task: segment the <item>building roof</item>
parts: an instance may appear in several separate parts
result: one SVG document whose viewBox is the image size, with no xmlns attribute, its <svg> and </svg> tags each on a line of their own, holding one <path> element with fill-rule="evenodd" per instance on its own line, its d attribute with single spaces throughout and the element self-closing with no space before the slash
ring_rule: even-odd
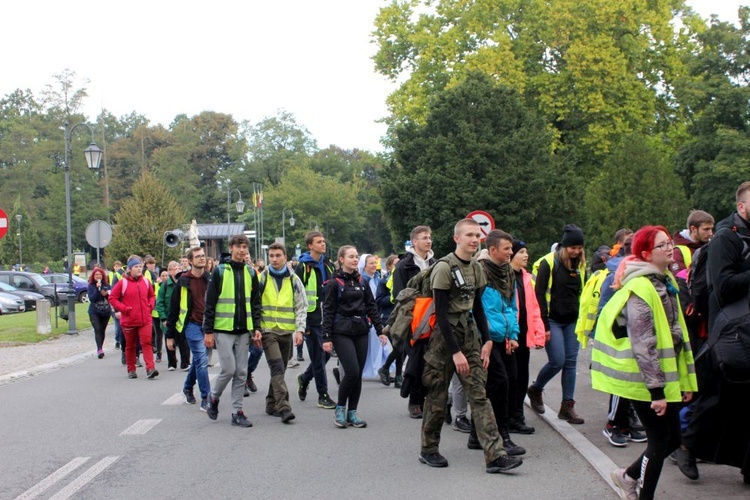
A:
<svg viewBox="0 0 750 500">
<path fill-rule="evenodd" d="M 242 234 L 247 230 L 247 223 L 232 223 L 230 224 L 197 224 L 199 239 L 228 239 L 231 235 Z"/>
</svg>

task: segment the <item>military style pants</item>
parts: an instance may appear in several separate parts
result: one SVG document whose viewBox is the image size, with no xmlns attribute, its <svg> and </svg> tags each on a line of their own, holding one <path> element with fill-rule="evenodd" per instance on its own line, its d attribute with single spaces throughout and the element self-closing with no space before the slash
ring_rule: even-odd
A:
<svg viewBox="0 0 750 500">
<path fill-rule="evenodd" d="M 483 368 L 480 356 L 480 338 L 472 323 L 463 317 L 459 320 L 451 319 L 452 333 L 469 364 L 470 372 L 467 376 L 458 375 L 459 380 L 468 398 L 473 420 L 476 426 L 478 438 L 484 451 L 486 464 L 505 454 L 493 410 L 486 394 L 487 371 Z M 421 451 L 428 454 L 438 452 L 448 394 L 448 387 L 455 370 L 452 355 L 448 350 L 441 333 L 436 328 L 431 337 L 428 351 L 425 355 L 425 366 L 422 379 L 426 392 L 426 398 L 423 410 L 421 441 Z"/>
<path fill-rule="evenodd" d="M 271 378 L 268 391 L 266 398 L 266 409 L 279 412 L 286 410 L 291 410 L 288 388 L 285 381 L 285 371 L 292 351 L 293 335 L 291 331 L 273 330 L 264 330 L 262 339 L 263 347 L 268 365 L 270 370 Z"/>
</svg>

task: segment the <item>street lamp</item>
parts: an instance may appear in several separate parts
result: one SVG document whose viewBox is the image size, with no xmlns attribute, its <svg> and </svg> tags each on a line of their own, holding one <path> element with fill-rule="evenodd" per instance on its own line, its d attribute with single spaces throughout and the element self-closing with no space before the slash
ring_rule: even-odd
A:
<svg viewBox="0 0 750 500">
<path fill-rule="evenodd" d="M 15 216 L 18 224 L 18 229 L 19 249 L 19 265 L 23 268 L 22 244 L 21 231 L 21 230 L 22 214 L 18 214 Z"/>
<path fill-rule="evenodd" d="M 316 232 L 320 230 L 320 227 L 317 221 L 311 219 L 309 223 L 309 229 L 312 230 L 314 225 L 314 229 Z"/>
<path fill-rule="evenodd" d="M 243 213 L 245 208 L 245 204 L 242 199 L 242 195 L 238 189 L 231 189 L 229 186 L 229 181 L 227 181 L 227 224 L 228 240 L 233 235 L 229 234 L 230 230 L 230 215 L 231 197 L 234 192 L 236 192 L 238 196 L 238 200 L 235 205 L 237 213 Z"/>
<path fill-rule="evenodd" d="M 66 220 L 67 238 L 68 282 L 67 302 L 68 306 L 68 320 L 69 330 L 66 334 L 73 335 L 78 335 L 76 327 L 75 316 L 75 293 L 73 283 L 73 271 L 71 208 L 70 181 L 70 156 L 72 152 L 72 133 L 79 127 L 84 127 L 88 129 L 91 134 L 92 139 L 90 144 L 84 151 L 84 156 L 86 160 L 87 166 L 90 170 L 98 171 L 103 152 L 94 142 L 94 130 L 87 124 L 83 122 L 72 126 L 66 121 L 64 125 L 65 169 Z"/>
<path fill-rule="evenodd" d="M 295 219 L 294 219 L 292 211 L 288 209 L 283 209 L 282 212 L 282 238 L 284 246 L 286 247 L 285 230 L 285 216 L 287 212 L 290 214 L 290 217 L 289 222 L 291 228 L 295 225 Z"/>
</svg>

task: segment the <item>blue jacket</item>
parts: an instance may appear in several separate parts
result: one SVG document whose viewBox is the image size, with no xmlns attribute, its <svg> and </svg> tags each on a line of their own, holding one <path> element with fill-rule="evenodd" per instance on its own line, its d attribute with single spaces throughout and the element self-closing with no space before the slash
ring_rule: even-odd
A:
<svg viewBox="0 0 750 500">
<path fill-rule="evenodd" d="M 507 340 L 518 340 L 519 332 L 520 328 L 518 322 L 518 312 L 515 294 L 518 293 L 514 290 L 512 298 L 506 298 L 499 292 L 490 286 L 486 286 L 482 295 L 482 302 L 487 320 L 492 341 L 495 342 L 503 342 Z"/>
</svg>

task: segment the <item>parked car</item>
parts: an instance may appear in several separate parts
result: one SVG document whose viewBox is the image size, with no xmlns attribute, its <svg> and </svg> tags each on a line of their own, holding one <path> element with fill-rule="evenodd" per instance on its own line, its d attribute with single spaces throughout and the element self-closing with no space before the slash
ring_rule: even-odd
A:
<svg viewBox="0 0 750 500">
<path fill-rule="evenodd" d="M 88 281 L 73 274 L 73 281 L 75 294 L 77 302 L 88 302 Z M 60 273 L 54 273 L 43 275 L 41 276 L 50 283 L 53 284 L 57 283 L 59 285 L 68 286 L 68 275 Z"/>
<path fill-rule="evenodd" d="M 57 305 L 62 301 L 67 301 L 68 285 L 52 285 L 39 274 L 30 272 L 12 271 L 0 271 L 0 281 L 11 285 L 20 290 L 26 290 L 38 293 L 42 295 L 49 300 L 53 305 Z"/>
<path fill-rule="evenodd" d="M 34 292 L 22 290 L 16 288 L 10 285 L 0 281 L 0 292 L 11 294 L 24 301 L 25 311 L 36 310 L 36 302 L 39 300 L 45 300 L 45 297 L 41 294 Z"/>
<path fill-rule="evenodd" d="M 0 292 L 0 315 L 5 314 L 19 312 L 23 312 L 25 308 L 23 299 L 16 297 L 15 295 L 3 292 Z"/>
</svg>

